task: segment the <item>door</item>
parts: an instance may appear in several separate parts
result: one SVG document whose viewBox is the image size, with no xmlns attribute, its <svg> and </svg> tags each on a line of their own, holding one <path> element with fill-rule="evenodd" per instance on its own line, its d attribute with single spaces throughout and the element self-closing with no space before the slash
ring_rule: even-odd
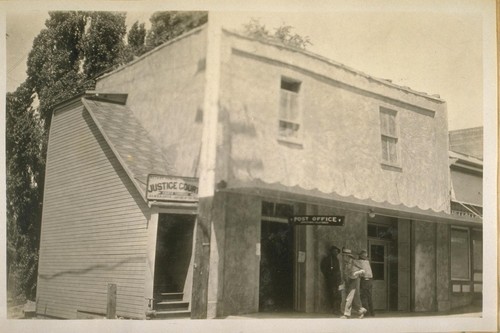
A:
<svg viewBox="0 0 500 333">
<path fill-rule="evenodd" d="M 290 224 L 286 223 L 266 221 L 262 221 L 261 228 L 261 257 L 260 268 L 259 291 L 259 311 L 267 312 L 270 311 L 292 311 L 294 304 L 294 276 L 293 261 L 294 257 L 293 242 L 293 228 Z"/>
<path fill-rule="evenodd" d="M 374 240 L 368 239 L 369 249 L 369 254 L 373 277 L 372 296 L 374 309 L 379 310 L 386 310 L 388 306 L 388 287 L 389 283 L 388 270 L 388 246 L 387 242 L 379 240 Z"/>
<path fill-rule="evenodd" d="M 156 250 L 154 288 L 155 298 L 162 293 L 181 293 L 184 291 L 187 281 L 192 252 L 194 226 L 196 215 L 167 214 L 160 214 L 159 218 Z"/>
</svg>

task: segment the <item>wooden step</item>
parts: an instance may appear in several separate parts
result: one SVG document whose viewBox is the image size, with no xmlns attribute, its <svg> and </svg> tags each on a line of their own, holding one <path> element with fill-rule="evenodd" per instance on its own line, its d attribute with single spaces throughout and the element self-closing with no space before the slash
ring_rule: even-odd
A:
<svg viewBox="0 0 500 333">
<path fill-rule="evenodd" d="M 159 300 L 164 301 L 170 300 L 173 301 L 181 301 L 183 298 L 183 292 L 168 293 L 166 292 L 164 293 L 160 293 L 159 296 Z"/>
<path fill-rule="evenodd" d="M 167 311 L 187 310 L 189 307 L 189 302 L 179 301 L 162 301 L 157 303 L 156 302 L 155 310 L 160 311 Z"/>
<path fill-rule="evenodd" d="M 183 318 L 190 318 L 191 314 L 192 313 L 188 310 L 179 310 L 175 311 L 154 311 L 150 314 L 151 319 L 164 319 Z"/>
</svg>

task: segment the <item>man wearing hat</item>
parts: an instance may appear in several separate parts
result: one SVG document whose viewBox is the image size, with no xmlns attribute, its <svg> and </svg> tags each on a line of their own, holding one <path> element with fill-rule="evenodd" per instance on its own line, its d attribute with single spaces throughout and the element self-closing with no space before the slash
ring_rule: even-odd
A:
<svg viewBox="0 0 500 333">
<path fill-rule="evenodd" d="M 339 260 L 338 256 L 341 251 L 339 248 L 333 245 L 328 249 L 328 255 L 322 260 L 321 264 L 321 268 L 326 280 L 326 284 L 328 293 L 328 298 L 330 301 L 333 308 L 333 313 L 338 314 L 341 308 L 341 292 L 339 287 L 342 283 L 342 279 Z"/>
<path fill-rule="evenodd" d="M 360 277 L 360 294 L 362 306 L 366 308 L 370 316 L 375 316 L 372 300 L 372 280 L 373 276 L 370 264 L 368 258 L 368 254 L 366 250 L 362 250 L 359 254 L 359 258 L 358 262 L 364 272 Z"/>
<path fill-rule="evenodd" d="M 344 284 L 345 300 L 345 306 L 343 301 L 342 308 L 343 316 L 340 318 L 346 319 L 351 317 L 353 307 L 359 314 L 359 318 L 363 318 L 367 311 L 361 304 L 358 297 L 356 297 L 357 283 L 358 285 L 359 277 L 365 272 L 354 264 L 355 257 L 350 249 L 344 248 L 342 250 L 342 274 Z"/>
</svg>

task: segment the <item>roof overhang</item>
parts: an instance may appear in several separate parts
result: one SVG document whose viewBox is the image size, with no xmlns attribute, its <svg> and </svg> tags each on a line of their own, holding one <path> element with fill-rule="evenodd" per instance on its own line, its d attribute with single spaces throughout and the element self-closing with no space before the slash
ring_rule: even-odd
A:
<svg viewBox="0 0 500 333">
<path fill-rule="evenodd" d="M 257 185 L 246 184 L 242 181 L 236 186 L 229 187 L 219 190 L 220 192 L 237 193 L 259 196 L 273 200 L 296 201 L 307 203 L 332 207 L 369 214 L 374 213 L 378 215 L 428 222 L 468 226 L 482 226 L 482 220 L 463 216 L 452 215 L 446 212 L 437 212 L 430 209 L 424 210 L 417 207 L 409 207 L 402 204 L 396 205 L 386 202 L 377 202 L 370 199 L 359 199 L 352 196 L 342 196 L 336 193 L 323 193 L 317 190 L 308 190 L 297 187 L 289 187 L 279 184 L 268 184 L 259 181 Z"/>
</svg>

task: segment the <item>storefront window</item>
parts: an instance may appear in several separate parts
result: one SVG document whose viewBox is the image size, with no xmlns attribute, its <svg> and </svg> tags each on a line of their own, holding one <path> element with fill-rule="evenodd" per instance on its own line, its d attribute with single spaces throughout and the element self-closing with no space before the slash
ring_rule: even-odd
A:
<svg viewBox="0 0 500 333">
<path fill-rule="evenodd" d="M 469 237 L 469 233 L 468 229 L 451 228 L 451 278 L 455 280 L 470 280 L 470 254 Z"/>
<path fill-rule="evenodd" d="M 262 216 L 273 217 L 275 217 L 287 219 L 292 216 L 293 216 L 294 210 L 294 209 L 293 205 L 280 203 L 275 203 L 263 201 L 262 204 Z"/>
</svg>

